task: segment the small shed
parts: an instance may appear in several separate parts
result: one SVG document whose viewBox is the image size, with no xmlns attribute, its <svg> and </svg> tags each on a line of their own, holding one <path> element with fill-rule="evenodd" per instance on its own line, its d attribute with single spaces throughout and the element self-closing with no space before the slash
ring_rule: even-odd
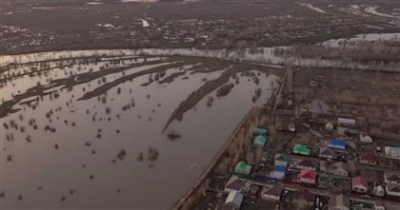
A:
<svg viewBox="0 0 400 210">
<path fill-rule="evenodd" d="M 253 128 L 253 133 L 257 135 L 267 135 L 268 134 L 268 130 L 266 128 L 262 128 L 256 127 L 258 128 Z"/>
<path fill-rule="evenodd" d="M 265 163 L 266 162 L 268 161 L 271 155 L 269 152 L 266 151 L 262 153 L 261 158 L 261 162 Z"/>
<path fill-rule="evenodd" d="M 329 201 L 329 205 L 328 209 L 337 210 L 335 209 L 346 210 L 350 210 L 350 201 L 348 197 L 343 195 L 344 194 L 339 194 L 341 195 L 335 195 L 331 196 Z"/>
<path fill-rule="evenodd" d="M 337 121 L 339 125 L 355 126 L 356 124 L 356 120 L 351 118 L 338 118 Z"/>
<path fill-rule="evenodd" d="M 243 159 L 242 161 L 240 161 L 236 164 L 235 169 L 235 173 L 247 175 L 249 175 L 251 171 L 251 165 L 247 164 Z"/>
<path fill-rule="evenodd" d="M 296 126 L 296 124 L 292 122 L 288 124 L 288 130 L 291 132 L 296 132 L 297 131 Z"/>
</svg>

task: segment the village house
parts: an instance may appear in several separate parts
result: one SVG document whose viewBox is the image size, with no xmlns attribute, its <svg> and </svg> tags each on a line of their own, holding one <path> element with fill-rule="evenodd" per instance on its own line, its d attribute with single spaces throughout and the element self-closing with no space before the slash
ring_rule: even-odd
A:
<svg viewBox="0 0 400 210">
<path fill-rule="evenodd" d="M 385 172 L 384 173 L 384 182 L 388 184 L 400 184 L 400 172 L 395 172 L 387 171 Z"/>
<path fill-rule="evenodd" d="M 352 190 L 359 193 L 366 193 L 368 190 L 368 185 L 366 180 L 360 176 L 356 176 L 358 177 L 353 177 L 352 180 Z"/>
<path fill-rule="evenodd" d="M 235 173 L 246 175 L 249 175 L 251 171 L 251 165 L 247 164 L 246 162 L 242 160 L 243 161 L 238 162 L 235 167 Z"/>
<path fill-rule="evenodd" d="M 342 194 L 338 195 L 334 195 L 330 197 L 329 203 L 328 210 L 350 210 L 350 203 L 349 199 Z"/>
<path fill-rule="evenodd" d="M 400 185 L 394 184 L 386 184 L 386 191 L 388 195 L 393 196 L 400 197 Z"/>
<path fill-rule="evenodd" d="M 372 143 L 373 141 L 372 137 L 369 137 L 371 136 L 364 134 L 362 131 L 360 134 L 360 141 L 366 143 Z"/>
<path fill-rule="evenodd" d="M 318 166 L 318 162 L 316 160 L 308 159 L 302 159 L 300 160 L 299 160 L 295 166 L 300 169 L 307 169 L 315 171 L 316 170 Z"/>
<path fill-rule="evenodd" d="M 339 125 L 336 129 L 338 135 L 342 135 L 341 136 L 346 134 L 347 131 L 348 133 L 349 128 L 340 126 Z"/>
<path fill-rule="evenodd" d="M 228 192 L 237 191 L 242 192 L 244 188 L 244 184 L 243 181 L 239 180 L 237 176 L 231 176 L 231 177 L 228 181 L 225 186 L 224 191 Z"/>
<path fill-rule="evenodd" d="M 298 205 L 301 209 L 305 209 L 307 207 L 312 207 L 314 204 L 316 197 L 316 195 L 315 194 L 305 190 L 298 190 L 300 191 L 295 191 L 293 194 L 293 202 Z"/>
<path fill-rule="evenodd" d="M 296 154 L 306 155 L 310 155 L 311 151 L 306 145 L 302 144 L 295 144 L 293 149 L 293 153 Z"/>
<path fill-rule="evenodd" d="M 328 147 L 321 147 L 319 153 L 319 157 L 322 158 L 330 159 L 331 160 L 336 159 L 337 154 L 336 151 Z"/>
<path fill-rule="evenodd" d="M 346 141 L 341 139 L 332 139 L 328 141 L 328 147 L 332 148 L 339 149 L 343 150 L 346 149 Z"/>
<path fill-rule="evenodd" d="M 259 135 L 255 137 L 253 143 L 254 146 L 263 148 L 265 145 L 267 141 L 267 137 L 266 137 L 262 135 Z"/>
<path fill-rule="evenodd" d="M 286 171 L 286 167 L 278 165 L 277 164 L 274 168 L 274 170 L 271 174 L 271 177 L 279 180 L 283 180 L 285 176 Z"/>
<path fill-rule="evenodd" d="M 384 196 L 385 191 L 383 187 L 380 185 L 376 186 L 373 188 L 373 194 L 377 196 L 381 196 L 380 197 Z"/>
<path fill-rule="evenodd" d="M 359 162 L 363 164 L 376 165 L 377 159 L 377 158 L 374 152 L 361 152 L 359 158 Z"/>
<path fill-rule="evenodd" d="M 268 134 L 268 130 L 264 128 L 253 128 L 253 133 L 257 135 L 267 135 Z"/>
<path fill-rule="evenodd" d="M 384 152 L 385 150 L 385 153 L 386 157 L 394 159 L 400 159 L 400 148 L 398 147 L 392 147 L 386 146 Z"/>
<path fill-rule="evenodd" d="M 348 171 L 348 167 L 346 163 L 342 162 L 335 162 L 335 163 L 331 165 L 331 168 L 330 166 L 328 170 L 327 168 L 328 173 L 338 176 L 340 176 L 347 177 L 349 173 Z"/>
<path fill-rule="evenodd" d="M 270 159 L 271 155 L 269 152 L 265 151 L 264 151 L 261 156 L 261 162 L 264 163 L 265 163 Z"/>
<path fill-rule="evenodd" d="M 228 210 L 235 209 L 240 209 L 243 199 L 243 194 L 237 191 L 233 191 L 231 192 L 230 192 L 227 198 L 223 207 L 224 210 L 230 209 Z"/>
<path fill-rule="evenodd" d="M 334 127 L 333 123 L 329 122 L 325 124 L 325 129 L 331 131 L 335 128 Z"/>
<path fill-rule="evenodd" d="M 264 187 L 261 192 L 261 198 L 265 200 L 279 201 L 280 199 L 283 188 L 279 186 L 274 185 L 270 187 Z"/>
<path fill-rule="evenodd" d="M 286 167 L 288 163 L 290 158 L 289 157 L 288 155 L 284 154 L 279 154 L 275 155 L 275 166 L 280 165 L 280 166 L 284 166 Z"/>
<path fill-rule="evenodd" d="M 310 184 L 315 184 L 316 182 L 317 173 L 314 171 L 306 169 L 302 169 L 299 174 L 298 176 L 298 180 L 303 183 Z"/>
</svg>

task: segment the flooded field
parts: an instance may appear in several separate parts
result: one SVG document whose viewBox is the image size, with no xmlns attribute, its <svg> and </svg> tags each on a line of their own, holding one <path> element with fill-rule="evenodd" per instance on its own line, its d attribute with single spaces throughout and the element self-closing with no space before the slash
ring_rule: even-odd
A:
<svg viewBox="0 0 400 210">
<path fill-rule="evenodd" d="M 0 109 L 1 135 L 1 170 L 0 203 L 2 209 L 30 208 L 43 209 L 121 209 L 126 208 L 145 209 L 168 209 L 185 194 L 222 145 L 240 120 L 251 107 L 265 105 L 278 83 L 279 77 L 283 72 L 272 67 L 206 58 L 164 55 L 146 56 L 121 50 L 115 51 L 76 51 L 52 53 L 43 53 L 1 57 L 0 79 L 1 101 Z"/>
</svg>

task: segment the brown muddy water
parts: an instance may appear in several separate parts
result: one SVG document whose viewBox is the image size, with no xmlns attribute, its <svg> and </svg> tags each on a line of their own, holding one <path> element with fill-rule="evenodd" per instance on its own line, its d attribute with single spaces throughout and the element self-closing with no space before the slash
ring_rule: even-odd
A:
<svg viewBox="0 0 400 210">
<path fill-rule="evenodd" d="M 43 53 L 1 57 L 0 79 L 1 95 L 1 160 L 0 209 L 15 209 L 19 208 L 42 209 L 168 209 L 185 194 L 224 143 L 239 121 L 251 107 L 265 105 L 280 78 L 272 73 L 278 71 L 269 67 L 206 58 L 169 56 L 147 56 L 129 55 L 128 51 L 102 51 Z M 254 96 L 258 88 L 262 91 L 259 98 Z"/>
</svg>

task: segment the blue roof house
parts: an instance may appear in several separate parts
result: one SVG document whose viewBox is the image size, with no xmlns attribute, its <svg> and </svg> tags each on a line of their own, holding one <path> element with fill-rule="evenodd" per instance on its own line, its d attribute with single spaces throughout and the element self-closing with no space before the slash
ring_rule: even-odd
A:
<svg viewBox="0 0 400 210">
<path fill-rule="evenodd" d="M 346 147 L 346 141 L 341 139 L 330 139 L 328 143 L 328 146 L 332 148 L 341 149 L 345 149 Z"/>
<path fill-rule="evenodd" d="M 283 166 L 276 165 L 274 168 L 275 171 L 285 173 L 286 172 L 286 168 L 287 167 Z"/>
<path fill-rule="evenodd" d="M 260 135 L 259 135 L 255 137 L 253 143 L 254 146 L 260 147 L 264 147 L 267 141 L 267 137 Z"/>
<path fill-rule="evenodd" d="M 283 180 L 286 172 L 286 167 L 284 166 L 280 166 L 278 165 L 274 167 L 274 171 L 271 173 L 271 177 L 279 180 Z"/>
</svg>

